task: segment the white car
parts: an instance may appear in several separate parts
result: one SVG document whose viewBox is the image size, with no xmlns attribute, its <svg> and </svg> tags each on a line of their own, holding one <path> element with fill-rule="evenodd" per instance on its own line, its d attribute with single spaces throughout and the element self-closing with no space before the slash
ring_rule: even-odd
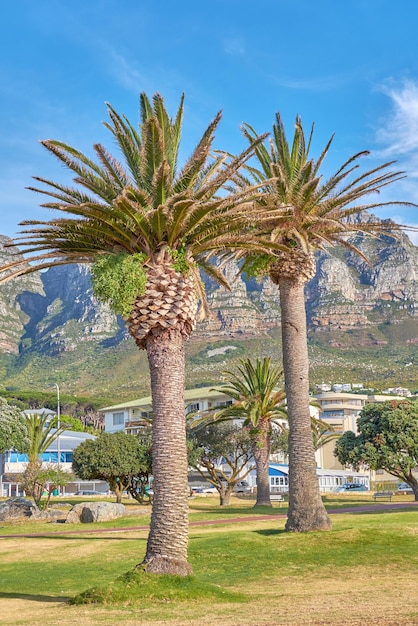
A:
<svg viewBox="0 0 418 626">
<path fill-rule="evenodd" d="M 413 490 L 411 486 L 406 483 L 399 483 L 398 486 L 398 493 L 406 494 L 411 493 L 413 493 Z"/>
</svg>

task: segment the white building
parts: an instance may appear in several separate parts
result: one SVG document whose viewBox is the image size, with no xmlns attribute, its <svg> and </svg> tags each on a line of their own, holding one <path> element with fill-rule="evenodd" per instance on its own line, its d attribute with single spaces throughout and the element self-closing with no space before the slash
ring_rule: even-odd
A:
<svg viewBox="0 0 418 626">
<path fill-rule="evenodd" d="M 64 471 L 72 472 L 72 462 L 74 449 L 83 442 L 89 439 L 94 439 L 95 437 L 89 433 L 70 431 L 64 431 L 49 447 L 40 457 L 45 467 L 51 466 L 58 467 Z M 0 455 L 0 495 L 8 497 L 19 495 L 21 492 L 19 481 L 20 475 L 24 472 L 27 465 L 28 459 L 27 455 L 12 450 L 8 450 L 5 454 Z M 108 488 L 107 484 L 100 481 L 85 481 L 75 480 L 62 489 L 62 493 L 74 493 L 81 489 L 89 489 L 106 491 Z"/>
<path fill-rule="evenodd" d="M 152 418 L 152 402 L 151 395 L 143 398 L 106 407 L 99 409 L 105 414 L 105 432 L 115 432 L 123 430 L 131 434 L 136 434 L 146 420 Z M 187 413 L 194 412 L 201 414 L 213 408 L 225 406 L 233 402 L 231 397 L 210 387 L 203 387 L 191 389 L 185 391 L 185 409 Z"/>
</svg>

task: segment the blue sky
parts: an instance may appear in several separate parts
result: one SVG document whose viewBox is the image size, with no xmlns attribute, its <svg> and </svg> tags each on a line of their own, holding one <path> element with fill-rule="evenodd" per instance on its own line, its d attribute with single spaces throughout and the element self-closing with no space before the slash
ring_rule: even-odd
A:
<svg viewBox="0 0 418 626">
<path fill-rule="evenodd" d="M 315 0 L 190 0 L 147 2 L 140 0 L 18 0 L 2 3 L 0 26 L 0 126 L 0 233 L 14 237 L 24 219 L 48 219 L 52 213 L 39 207 L 40 198 L 25 189 L 34 175 L 63 181 L 63 169 L 39 144 L 39 139 L 60 139 L 90 154 L 92 144 L 99 141 L 112 150 L 112 138 L 101 124 L 106 118 L 105 101 L 137 123 L 139 92 L 162 93 L 169 111 L 174 115 L 182 92 L 187 94 L 182 151 L 185 158 L 218 110 L 224 110 L 215 147 L 237 152 L 245 146 L 239 127 L 245 121 L 261 132 L 270 131 L 276 111 L 280 111 L 290 136 L 296 114 L 300 115 L 307 130 L 315 122 L 314 156 L 318 155 L 331 135 L 336 134 L 323 174 L 334 172 L 350 155 L 367 148 L 372 154 L 361 162 L 366 169 L 394 158 L 409 177 L 386 190 L 382 198 L 418 202 L 418 59 L 416 37 L 418 22 L 418 4 L 410 0 Z M 394 207 L 378 215 L 418 225 L 418 210 Z"/>
</svg>

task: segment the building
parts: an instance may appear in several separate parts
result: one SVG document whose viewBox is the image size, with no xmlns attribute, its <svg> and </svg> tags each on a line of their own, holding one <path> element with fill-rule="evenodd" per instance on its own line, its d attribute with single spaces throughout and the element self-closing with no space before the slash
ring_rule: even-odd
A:
<svg viewBox="0 0 418 626">
<path fill-rule="evenodd" d="M 84 432 L 64 431 L 57 440 L 54 441 L 47 450 L 42 454 L 41 459 L 45 467 L 51 466 L 58 467 L 65 471 L 72 472 L 72 467 L 73 451 L 81 443 L 89 439 L 95 439 L 93 435 Z M 0 456 L 0 466 L 2 470 L 0 474 L 0 495 L 9 497 L 21 495 L 20 476 L 25 470 L 28 460 L 27 455 L 11 450 Z M 62 494 L 74 493 L 79 490 L 84 489 L 91 489 L 103 491 L 107 491 L 108 485 L 99 481 L 85 481 L 75 480 L 62 488 Z"/>
<path fill-rule="evenodd" d="M 99 409 L 105 414 L 105 432 L 116 432 L 123 430 L 130 434 L 136 434 L 147 420 L 152 419 L 152 402 L 151 395 L 143 398 Z M 233 402 L 231 397 L 210 387 L 203 387 L 191 389 L 185 391 L 185 409 L 187 413 L 194 413 L 201 414 L 212 409 L 225 406 Z"/>
<path fill-rule="evenodd" d="M 324 493 L 334 491 L 337 487 L 347 482 L 353 482 L 363 484 L 369 489 L 370 482 L 369 479 L 369 473 L 361 472 L 356 472 L 342 469 L 338 470 L 322 469 L 318 468 L 317 473 L 320 489 Z M 283 493 L 288 491 L 288 477 L 289 469 L 287 465 L 281 464 L 270 463 L 269 468 L 270 493 Z M 255 477 L 251 476 L 250 485 L 255 484 Z"/>
<path fill-rule="evenodd" d="M 349 393 L 328 391 L 328 392 L 319 393 L 312 397 L 319 406 L 319 418 L 330 424 L 337 433 L 342 434 L 347 431 L 351 431 L 357 434 L 357 419 L 361 411 L 366 404 L 386 402 L 390 400 L 404 400 L 403 396 L 361 393 Z M 339 471 L 344 469 L 337 459 L 334 455 L 335 442 L 331 441 L 323 446 L 317 453 L 317 461 L 320 468 Z M 364 470 L 363 474 L 368 475 L 371 481 L 392 481 L 396 483 L 398 479 L 382 470 Z"/>
<path fill-rule="evenodd" d="M 369 403 L 384 402 L 390 400 L 403 400 L 402 396 L 392 396 L 370 393 L 357 393 L 326 391 L 317 394 L 311 398 L 317 406 L 311 405 L 311 415 L 328 422 L 339 435 L 349 430 L 357 433 L 357 419 L 364 406 Z M 335 441 L 331 441 L 315 452 L 318 469 L 318 477 L 322 491 L 327 491 L 348 481 L 353 481 L 368 485 L 370 481 L 382 480 L 397 481 L 394 477 L 380 470 L 374 471 L 366 470 L 358 472 L 348 471 L 338 461 L 334 455 Z M 102 408 L 105 415 L 105 431 L 110 432 L 124 431 L 131 434 L 137 434 L 146 421 L 152 418 L 152 402 L 151 395 L 143 398 Z M 189 389 L 185 391 L 185 411 L 201 414 L 209 410 L 229 404 L 233 402 L 231 397 L 210 387 Z M 287 466 L 282 464 L 285 459 L 273 455 L 271 465 L 271 489 L 287 487 Z M 276 475 L 278 482 L 273 479 L 277 470 L 284 473 Z M 255 475 L 252 480 L 250 473 L 251 486 L 255 485 Z"/>
</svg>

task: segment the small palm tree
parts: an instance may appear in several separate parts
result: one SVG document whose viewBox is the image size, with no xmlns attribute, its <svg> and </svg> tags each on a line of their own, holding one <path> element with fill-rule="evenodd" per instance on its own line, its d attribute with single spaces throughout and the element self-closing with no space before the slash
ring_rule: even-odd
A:
<svg viewBox="0 0 418 626">
<path fill-rule="evenodd" d="M 328 529 L 331 525 L 320 496 L 312 437 L 309 406 L 309 371 L 304 286 L 315 274 L 314 251 L 339 244 L 365 258 L 348 237 L 357 233 L 374 236 L 389 234 L 400 227 L 392 222 L 383 222 L 370 216 L 366 220 L 360 218 L 365 210 L 396 204 L 411 204 L 404 202 L 363 201 L 366 196 L 379 194 L 381 189 L 403 177 L 403 173 L 389 170 L 393 162 L 386 163 L 364 173 L 357 173 L 359 159 L 369 153 L 365 150 L 349 158 L 328 180 L 324 180 L 319 171 L 330 148 L 333 136 L 328 142 L 317 160 L 310 157 L 313 125 L 307 142 L 301 120 L 297 116 L 292 146 L 288 144 L 282 118 L 277 114 L 268 148 L 263 142 L 256 147 L 257 167 L 249 168 L 249 177 L 236 180 L 243 189 L 250 181 L 259 183 L 263 192 L 258 199 L 260 208 L 269 208 L 274 212 L 269 229 L 272 242 L 281 247 L 281 252 L 247 259 L 243 269 L 266 273 L 279 288 L 281 312 L 283 363 L 289 422 L 289 505 L 286 529 L 290 531 L 306 531 L 318 529 Z M 251 126 L 243 125 L 243 133 L 251 144 L 258 136 Z"/>
<path fill-rule="evenodd" d="M 153 404 L 153 455 L 154 499 L 149 537 L 143 567 L 149 572 L 185 575 L 192 570 L 187 561 L 188 525 L 187 456 L 186 451 L 184 397 L 184 344 L 196 324 L 198 298 L 206 306 L 199 270 L 203 270 L 227 287 L 222 272 L 211 263 L 211 256 L 220 251 L 238 246 L 260 250 L 260 240 L 248 229 L 252 205 L 245 202 L 255 190 L 245 189 L 234 194 L 222 194 L 222 189 L 253 152 L 253 145 L 237 157 L 229 157 L 222 153 L 210 156 L 214 135 L 221 117 L 219 112 L 207 129 L 182 169 L 178 164 L 184 105 L 182 96 L 175 119 L 170 118 L 160 95 L 156 94 L 151 102 L 143 92 L 140 99 L 141 124 L 138 131 L 108 104 L 109 122 L 104 123 L 115 139 L 124 162 L 120 162 L 99 143 L 94 146 L 97 162 L 67 144 L 53 140 L 42 141 L 43 146 L 74 174 L 74 187 L 35 176 L 40 186 L 32 190 L 49 198 L 42 206 L 59 211 L 63 216 L 46 222 L 26 221 L 21 225 L 29 227 L 14 241 L 36 265 L 27 265 L 21 259 L 2 268 L 4 280 L 44 268 L 71 263 L 92 263 L 93 286 L 96 295 L 124 317 L 127 326 L 138 347 L 146 350 L 150 369 Z"/>
<path fill-rule="evenodd" d="M 28 495 L 33 497 L 36 503 L 40 502 L 44 482 L 38 479 L 42 471 L 42 463 L 41 456 L 66 429 L 66 424 L 57 428 L 55 423 L 47 413 L 40 414 L 23 414 L 28 436 L 28 444 L 25 450 L 28 457 L 28 463 L 23 476 L 23 484 Z"/>
<path fill-rule="evenodd" d="M 266 357 L 262 360 L 256 359 L 255 364 L 249 359 L 241 361 L 236 373 L 229 371 L 223 372 L 228 378 L 227 384 L 218 390 L 232 397 L 236 401 L 231 405 L 216 411 L 213 416 L 213 421 L 219 421 L 239 419 L 244 421 L 244 426 L 249 427 L 252 446 L 252 452 L 256 466 L 257 497 L 255 506 L 262 505 L 271 506 L 269 476 L 268 472 L 271 452 L 271 435 L 273 423 L 277 420 L 288 418 L 284 402 L 285 398 L 284 390 L 278 388 L 282 380 L 283 373 L 280 367 L 272 365 L 270 358 Z"/>
<path fill-rule="evenodd" d="M 56 423 L 49 414 L 44 412 L 39 414 L 24 414 L 24 419 L 28 432 L 29 444 L 26 452 L 28 457 L 29 463 L 38 460 L 39 458 L 65 430 L 68 427 L 64 424 L 57 429 Z"/>
</svg>

